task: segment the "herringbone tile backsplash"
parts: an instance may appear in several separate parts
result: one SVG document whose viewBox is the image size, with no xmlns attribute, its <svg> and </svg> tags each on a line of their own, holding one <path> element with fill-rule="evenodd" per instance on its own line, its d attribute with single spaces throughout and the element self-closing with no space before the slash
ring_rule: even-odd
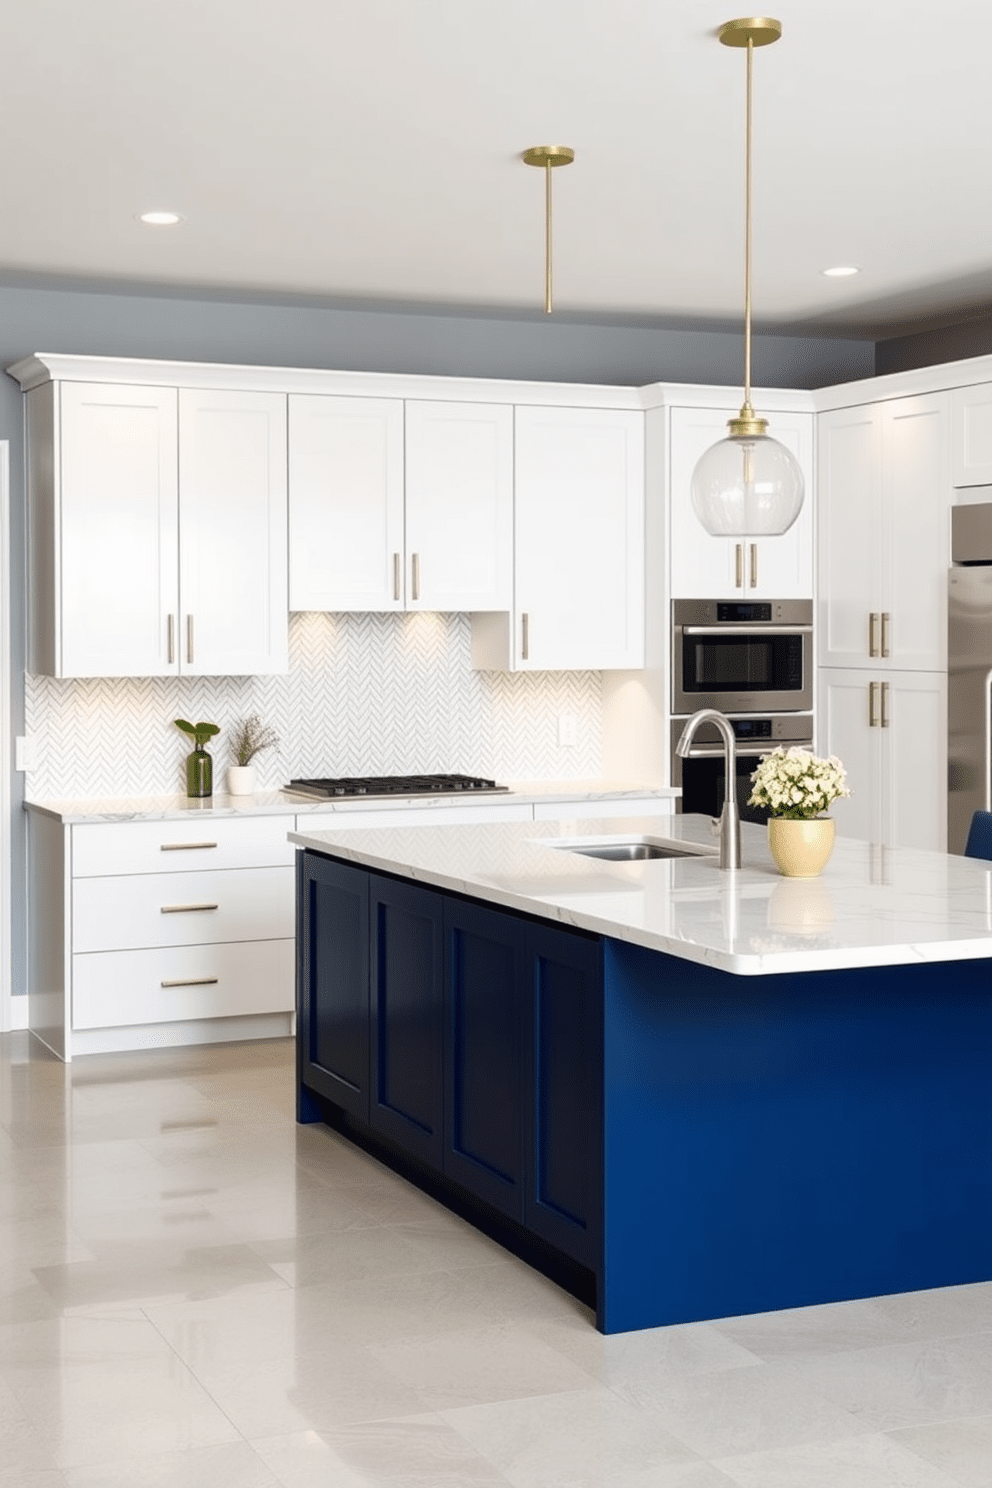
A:
<svg viewBox="0 0 992 1488">
<path fill-rule="evenodd" d="M 217 722 L 224 731 L 211 749 L 218 766 L 228 763 L 225 733 L 237 719 L 256 712 L 279 733 L 281 749 L 258 758 L 260 788 L 276 787 L 292 777 L 455 771 L 506 780 L 596 777 L 601 771 L 600 675 L 593 672 L 511 674 L 471 670 L 469 616 L 461 614 L 306 614 L 290 616 L 290 671 L 282 677 L 58 680 L 29 675 L 26 680 L 26 732 L 36 740 L 37 766 L 26 778 L 30 798 L 163 794 L 184 790 L 183 763 L 189 745 L 172 724 L 176 717 Z M 557 744 L 557 716 L 566 712 L 577 716 L 577 746 L 564 749 Z"/>
</svg>

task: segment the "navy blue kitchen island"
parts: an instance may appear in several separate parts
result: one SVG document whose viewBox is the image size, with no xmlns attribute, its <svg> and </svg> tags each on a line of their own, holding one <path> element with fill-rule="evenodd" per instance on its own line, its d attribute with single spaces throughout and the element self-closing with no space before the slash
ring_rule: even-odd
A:
<svg viewBox="0 0 992 1488">
<path fill-rule="evenodd" d="M 576 867 L 555 839 L 556 823 L 481 827 L 298 835 L 298 1114 L 301 1121 L 325 1120 L 364 1145 L 595 1306 L 598 1328 L 611 1332 L 992 1278 L 992 1009 L 988 915 L 900 960 L 894 895 L 927 897 L 925 858 L 964 866 L 948 893 L 966 917 L 987 889 L 986 869 L 930 854 L 907 854 L 913 887 L 858 882 L 853 860 L 790 900 L 762 856 L 760 836 L 746 836 L 744 873 L 721 876 L 713 859 Z M 875 944 L 874 965 L 854 966 L 843 911 L 849 897 L 875 906 L 864 918 L 878 942 L 879 904 L 890 904 L 888 945 Z"/>
</svg>

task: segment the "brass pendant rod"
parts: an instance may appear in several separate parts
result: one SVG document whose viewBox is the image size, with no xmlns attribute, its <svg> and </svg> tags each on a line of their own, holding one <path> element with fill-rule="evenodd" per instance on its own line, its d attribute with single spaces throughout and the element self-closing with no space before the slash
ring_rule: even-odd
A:
<svg viewBox="0 0 992 1488">
<path fill-rule="evenodd" d="M 546 251 L 545 280 L 545 314 L 552 314 L 552 167 L 550 157 L 545 161 L 545 181 Z"/>
<path fill-rule="evenodd" d="M 752 273 L 752 96 L 753 40 L 747 37 L 746 90 L 745 171 L 745 318 L 744 333 L 745 355 L 745 396 L 742 416 L 753 415 L 751 403 L 751 295 Z"/>
</svg>

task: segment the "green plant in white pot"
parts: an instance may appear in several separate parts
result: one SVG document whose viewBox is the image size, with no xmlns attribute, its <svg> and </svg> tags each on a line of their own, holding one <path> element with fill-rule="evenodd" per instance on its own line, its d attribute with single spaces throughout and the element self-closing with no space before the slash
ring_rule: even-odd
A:
<svg viewBox="0 0 992 1488">
<path fill-rule="evenodd" d="M 252 714 L 236 723 L 230 733 L 229 746 L 231 761 L 227 771 L 228 793 L 234 795 L 252 794 L 256 788 L 256 768 L 254 762 L 258 755 L 269 748 L 278 751 L 279 740 L 275 730 L 263 723 L 259 714 Z"/>
</svg>

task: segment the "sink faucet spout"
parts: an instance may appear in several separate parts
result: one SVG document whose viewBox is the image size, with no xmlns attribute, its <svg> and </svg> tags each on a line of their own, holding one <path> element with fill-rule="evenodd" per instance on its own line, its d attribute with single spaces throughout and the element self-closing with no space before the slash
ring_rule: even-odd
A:
<svg viewBox="0 0 992 1488">
<path fill-rule="evenodd" d="M 717 710 L 708 708 L 697 711 L 688 720 L 676 747 L 676 754 L 683 759 L 689 755 L 693 738 L 700 725 L 707 722 L 713 723 L 720 734 L 723 743 L 725 759 L 725 797 L 721 816 L 713 821 L 719 836 L 719 869 L 724 870 L 735 870 L 740 868 L 741 849 L 740 838 L 740 822 L 736 799 L 736 740 L 732 726 L 726 716 Z"/>
</svg>

